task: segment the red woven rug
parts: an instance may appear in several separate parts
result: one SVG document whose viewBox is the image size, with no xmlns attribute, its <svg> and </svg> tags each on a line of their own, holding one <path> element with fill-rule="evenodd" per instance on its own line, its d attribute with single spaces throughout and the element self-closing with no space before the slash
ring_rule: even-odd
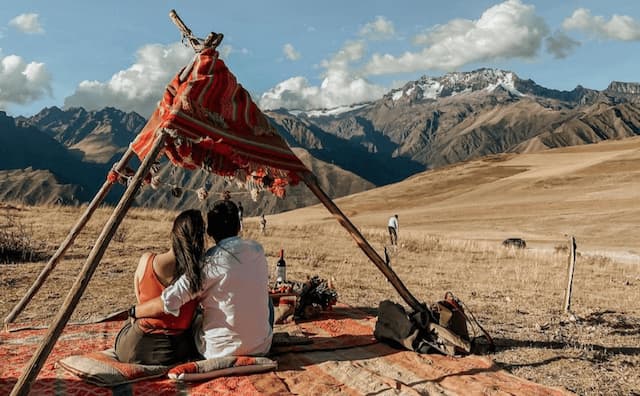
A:
<svg viewBox="0 0 640 396">
<path fill-rule="evenodd" d="M 61 358 L 111 348 L 116 334 L 123 324 L 119 322 L 67 326 L 32 387 L 32 395 L 204 395 L 220 394 L 235 395 L 286 394 L 321 395 L 406 394 L 479 394 L 566 395 L 566 391 L 546 387 L 514 376 L 500 369 L 488 358 L 476 356 L 453 358 L 437 355 L 422 355 L 407 351 L 400 351 L 375 341 L 372 335 L 375 319 L 356 309 L 338 307 L 334 311 L 324 313 L 320 319 L 298 324 L 298 329 L 311 339 L 313 343 L 300 345 L 284 345 L 275 347 L 272 358 L 278 361 L 278 371 L 244 376 L 230 376 L 199 383 L 178 383 L 165 378 L 131 383 L 112 388 L 103 388 L 85 383 L 56 364 Z M 0 333 L 0 396 L 9 393 L 45 334 L 45 329 Z"/>
</svg>

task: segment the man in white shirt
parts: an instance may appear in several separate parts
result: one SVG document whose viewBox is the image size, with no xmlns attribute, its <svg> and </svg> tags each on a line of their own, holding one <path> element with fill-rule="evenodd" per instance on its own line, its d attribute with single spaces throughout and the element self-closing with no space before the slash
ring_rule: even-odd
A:
<svg viewBox="0 0 640 396">
<path fill-rule="evenodd" d="M 201 270 L 203 289 L 195 294 L 190 291 L 187 278 L 183 275 L 174 283 L 165 289 L 160 297 L 136 306 L 133 311 L 136 318 L 145 317 L 153 317 L 163 312 L 178 316 L 182 305 L 195 298 L 199 300 L 203 309 L 201 326 L 195 326 L 195 338 L 199 353 L 206 359 L 225 356 L 262 355 L 267 354 L 271 346 L 273 313 L 268 292 L 268 271 L 266 258 L 262 247 L 257 241 L 245 240 L 237 236 L 240 227 L 237 207 L 231 200 L 216 202 L 208 215 L 207 233 L 215 239 L 216 245 L 207 251 Z"/>
<path fill-rule="evenodd" d="M 388 229 L 390 237 L 391 243 L 391 245 L 397 245 L 398 234 L 399 228 L 398 220 L 398 216 L 396 213 L 395 215 L 390 217 L 388 223 Z"/>
</svg>

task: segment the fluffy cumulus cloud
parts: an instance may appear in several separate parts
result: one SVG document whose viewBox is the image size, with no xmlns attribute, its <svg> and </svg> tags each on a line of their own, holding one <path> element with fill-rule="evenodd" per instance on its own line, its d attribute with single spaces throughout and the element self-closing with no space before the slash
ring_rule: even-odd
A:
<svg viewBox="0 0 640 396">
<path fill-rule="evenodd" d="M 548 52 L 552 54 L 555 58 L 560 59 L 565 58 L 571 54 L 581 43 L 577 41 L 568 36 L 564 31 L 558 31 L 551 35 L 546 38 L 546 44 Z"/>
<path fill-rule="evenodd" d="M 320 86 L 313 86 L 306 78 L 298 76 L 290 78 L 278 84 L 267 92 L 263 93 L 259 101 L 260 106 L 265 109 L 285 108 L 292 109 L 306 109 L 333 108 L 343 105 L 366 101 L 378 98 L 386 92 L 384 88 L 373 84 L 351 70 L 352 63 L 361 60 L 365 52 L 365 44 L 361 41 L 352 41 L 346 43 L 340 50 L 329 59 L 323 61 L 321 65 L 324 69 Z"/>
<path fill-rule="evenodd" d="M 99 109 L 108 106 L 116 107 L 124 111 L 135 111 L 145 117 L 149 117 L 152 113 L 167 84 L 179 70 L 193 58 L 193 51 L 180 43 L 165 46 L 157 44 L 143 46 L 136 53 L 136 63 L 128 68 L 113 75 L 110 80 L 102 82 L 98 81 L 82 81 L 71 96 L 67 97 L 64 103 L 65 107 L 81 106 L 89 110 Z"/>
<path fill-rule="evenodd" d="M 288 60 L 295 61 L 299 59 L 300 59 L 301 55 L 298 51 L 296 51 L 293 45 L 289 43 L 286 43 L 283 47 L 283 52 L 285 56 Z"/>
<path fill-rule="evenodd" d="M 249 54 L 249 50 L 246 48 L 242 48 L 238 49 L 232 46 L 232 45 L 225 44 L 217 48 L 220 56 L 223 60 L 227 60 L 232 54 L 240 54 L 245 55 Z"/>
<path fill-rule="evenodd" d="M 448 71 L 455 70 L 466 64 L 511 58 L 532 58 L 536 55 L 549 31 L 546 22 L 536 14 L 533 6 L 524 4 L 519 0 L 507 0 L 486 10 L 478 20 L 455 19 L 443 25 L 438 25 L 414 38 L 414 43 L 425 48 L 416 52 L 406 52 L 399 56 L 388 54 L 374 54 L 364 69 L 367 74 L 384 74 L 404 72 L 412 72 L 433 69 Z"/>
<path fill-rule="evenodd" d="M 380 97 L 386 92 L 384 88 L 371 83 L 363 78 L 336 71 L 325 77 L 320 86 L 312 86 L 307 79 L 299 76 L 288 79 L 278 84 L 273 88 L 262 94 L 259 103 L 263 109 L 285 108 L 290 109 L 310 109 L 333 108 L 344 105 L 376 99 Z"/>
<path fill-rule="evenodd" d="M 230 45 L 226 45 L 226 44 L 219 47 L 218 50 L 220 58 L 225 59 L 227 59 L 234 50 L 232 46 Z"/>
<path fill-rule="evenodd" d="M 9 23 L 9 25 L 25 33 L 32 34 L 44 33 L 44 30 L 39 20 L 39 15 L 35 13 L 25 13 L 27 14 L 22 14 L 12 19 Z"/>
<path fill-rule="evenodd" d="M 640 40 L 640 24 L 630 16 L 624 15 L 614 15 L 608 20 L 601 16 L 593 16 L 588 9 L 581 8 L 574 11 L 572 15 L 563 21 L 563 27 L 567 30 L 576 30 L 584 32 L 598 38 L 605 39 L 628 41 L 635 41 Z"/>
<path fill-rule="evenodd" d="M 413 38 L 415 49 L 398 54 L 384 53 L 367 54 L 366 43 L 377 39 L 395 36 L 395 28 L 392 22 L 381 16 L 363 26 L 357 33 L 358 40 L 348 42 L 333 56 L 321 62 L 322 72 L 320 85 L 313 85 L 308 79 L 298 76 L 287 79 L 263 94 L 259 102 L 263 108 L 276 108 L 280 107 L 301 109 L 328 108 L 376 99 L 388 91 L 390 87 L 382 87 L 367 80 L 373 76 L 432 71 L 455 71 L 468 64 L 489 62 L 507 59 L 533 59 L 544 49 L 557 58 L 567 57 L 581 44 L 567 35 L 566 30 L 595 25 L 594 21 L 602 21 L 600 31 L 615 32 L 621 37 L 636 37 L 631 33 L 638 30 L 634 21 L 627 17 L 614 17 L 608 22 L 595 17 L 585 18 L 583 13 L 574 14 L 572 23 L 565 21 L 564 28 L 553 33 L 543 18 L 536 13 L 535 7 L 520 0 L 505 0 L 487 9 L 476 20 L 455 19 L 443 24 L 434 26 Z"/>
<path fill-rule="evenodd" d="M 395 29 L 393 23 L 384 17 L 379 15 L 375 20 L 364 25 L 359 32 L 359 35 L 372 40 L 388 39 L 395 35 Z"/>
<path fill-rule="evenodd" d="M 20 56 L 14 55 L 0 56 L 0 108 L 5 108 L 9 105 L 14 104 L 25 104 L 39 99 L 47 95 L 52 95 L 51 80 L 51 76 L 43 63 L 34 62 L 26 63 Z"/>
</svg>

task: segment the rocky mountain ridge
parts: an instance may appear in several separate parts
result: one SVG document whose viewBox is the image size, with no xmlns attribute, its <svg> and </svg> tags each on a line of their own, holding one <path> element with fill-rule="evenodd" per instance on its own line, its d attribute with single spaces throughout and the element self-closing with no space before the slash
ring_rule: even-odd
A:
<svg viewBox="0 0 640 396">
<path fill-rule="evenodd" d="M 103 183 L 111 167 L 144 125 L 140 123 L 141 117 L 135 113 L 127 113 L 111 108 L 91 112 L 77 108 L 63 110 L 54 107 L 45 109 L 31 118 L 20 117 L 15 119 L 0 111 L 0 200 L 16 200 L 31 204 L 78 204 L 90 201 Z M 163 185 L 157 190 L 145 185 L 136 198 L 136 205 L 147 207 L 160 207 L 179 210 L 185 208 L 206 208 L 208 204 L 219 198 L 224 190 L 231 190 L 235 200 L 243 201 L 247 216 L 263 213 L 269 214 L 317 203 L 316 197 L 304 186 L 292 187 L 284 201 L 266 192 L 258 203 L 251 201 L 248 192 L 215 175 L 175 168 L 165 161 L 159 174 Z M 316 159 L 303 149 L 296 147 L 296 153 L 307 166 L 317 172 L 319 184 L 332 197 L 343 196 L 375 187 L 371 182 L 329 163 Z M 97 141 L 99 147 L 106 146 L 115 154 L 98 158 L 95 151 L 82 151 L 92 146 L 86 143 Z M 125 187 L 115 184 L 105 202 L 116 203 Z M 202 202 L 198 200 L 196 190 L 206 185 L 210 186 L 210 197 Z M 183 193 L 176 197 L 172 191 L 173 186 L 180 187 Z M 135 157 L 130 163 L 134 169 L 138 161 Z"/>
<path fill-rule="evenodd" d="M 55 107 L 47 107 L 30 118 L 20 117 L 15 121 L 20 125 L 32 126 L 44 131 L 56 140 L 71 149 L 82 153 L 84 159 L 89 162 L 104 163 L 111 161 L 116 154 L 122 153 L 146 123 L 146 119 L 134 112 L 126 113 L 110 106 L 97 111 L 88 111 L 83 108 L 72 108 L 65 110 Z"/>
<path fill-rule="evenodd" d="M 293 123 L 298 126 L 295 136 L 303 136 L 306 141 L 322 138 L 314 132 L 319 130 L 344 139 L 351 145 L 360 146 L 370 152 L 396 159 L 401 158 L 430 169 L 491 154 L 506 152 L 520 152 L 578 144 L 587 144 L 609 139 L 616 139 L 638 135 L 640 131 L 638 112 L 639 95 L 633 94 L 640 84 L 614 82 L 605 90 L 599 91 L 579 86 L 570 91 L 560 91 L 543 87 L 530 80 L 521 79 L 514 72 L 492 69 L 481 69 L 471 72 L 450 73 L 438 78 L 424 76 L 390 92 L 379 100 L 340 111 L 325 110 L 288 113 L 300 121 L 282 122 L 284 111 L 268 113 L 285 132 Z M 306 125 L 305 131 L 298 130 L 300 125 Z"/>
<path fill-rule="evenodd" d="M 613 81 L 603 92 L 579 86 L 568 92 L 543 87 L 531 80 L 520 79 L 514 72 L 492 69 L 480 69 L 472 72 L 450 73 L 437 78 L 425 76 L 392 91 L 375 101 L 336 108 L 307 111 L 283 109 L 265 112 L 283 137 L 319 174 L 323 188 L 336 197 L 399 181 L 422 171 L 498 153 L 520 153 L 640 135 L 640 84 Z M 46 179 L 48 185 L 58 182 L 62 202 L 86 201 L 102 182 L 111 163 L 115 162 L 144 125 L 144 118 L 135 113 L 126 113 L 111 107 L 91 112 L 81 108 L 61 109 L 52 106 L 29 118 L 0 116 L 0 137 L 5 138 L 3 148 L 7 154 L 0 164 L 0 174 L 5 176 L 2 188 L 30 192 L 29 203 L 38 203 L 38 193 L 42 202 L 52 202 L 45 189 L 34 188 L 33 184 Z M 145 191 L 138 196 L 137 205 L 160 206 L 176 209 L 200 205 L 191 194 L 176 198 L 167 189 L 155 192 Z M 315 203 L 315 197 L 303 187 L 291 200 L 279 202 L 267 200 L 262 203 L 245 205 L 248 215 L 266 211 L 276 212 Z M 181 170 L 163 175 L 169 180 L 195 190 L 205 182 L 205 177 Z M 231 189 L 242 198 L 242 192 L 216 179 L 212 191 Z M 19 199 L 20 193 L 5 194 L 3 199 Z M 26 144 L 21 135 L 31 137 Z M 15 184 L 20 177 L 24 179 L 22 183 Z"/>
</svg>

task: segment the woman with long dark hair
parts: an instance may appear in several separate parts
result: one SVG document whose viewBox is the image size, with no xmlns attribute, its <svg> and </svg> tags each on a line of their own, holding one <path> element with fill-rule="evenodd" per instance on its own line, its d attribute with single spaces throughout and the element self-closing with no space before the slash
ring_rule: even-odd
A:
<svg viewBox="0 0 640 396">
<path fill-rule="evenodd" d="M 188 279 L 189 288 L 194 294 L 202 288 L 201 262 L 205 249 L 205 228 L 202 214 L 197 210 L 188 210 L 179 214 L 174 221 L 171 233 L 171 247 L 166 253 L 144 253 L 140 259 L 134 277 L 134 287 L 137 303 L 143 303 L 160 296 L 164 289 L 183 275 Z M 198 302 L 194 300 L 185 305 L 178 316 L 167 314 L 154 318 L 135 319 L 135 312 L 130 312 L 132 320 L 124 326 L 116 338 L 115 351 L 119 361 L 130 363 L 170 365 L 192 359 L 196 354 L 193 335 L 190 328 Z"/>
</svg>

